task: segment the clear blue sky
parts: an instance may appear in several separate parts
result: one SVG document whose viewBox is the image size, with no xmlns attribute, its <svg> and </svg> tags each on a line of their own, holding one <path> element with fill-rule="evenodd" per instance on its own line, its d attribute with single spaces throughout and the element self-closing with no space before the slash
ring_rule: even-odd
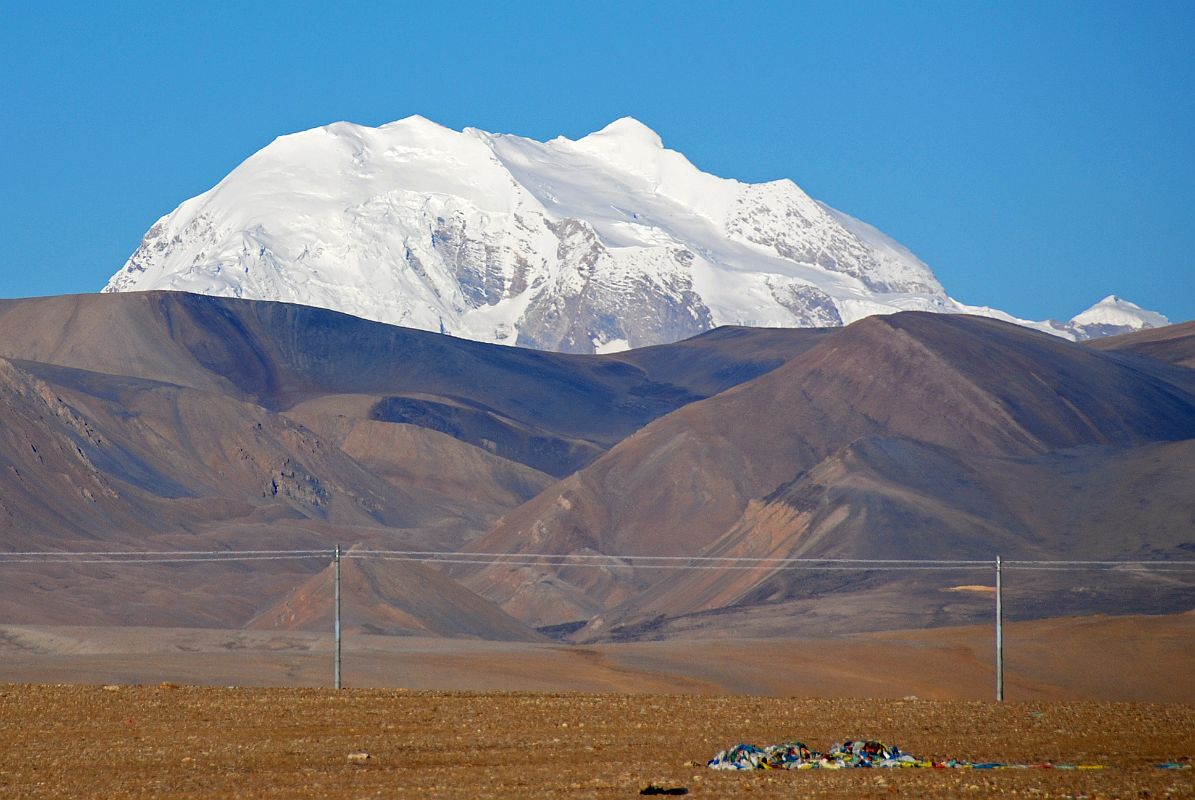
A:
<svg viewBox="0 0 1195 800">
<path fill-rule="evenodd" d="M 1180 321 L 1195 318 L 1195 58 L 1195 2 L 913 2 L 898 3 L 512 3 L 200 3 L 175 11 L 170 4 L 6 4 L 0 12 L 0 297 L 96 291 L 118 269 L 156 218 L 210 186 L 274 136 L 343 119 L 374 125 L 417 113 L 454 128 L 468 126 L 541 138 L 583 135 L 622 115 L 636 116 L 707 172 L 752 181 L 790 177 L 814 196 L 879 227 L 919 253 L 956 298 L 1032 318 L 1068 317 L 1112 292 Z"/>
</svg>

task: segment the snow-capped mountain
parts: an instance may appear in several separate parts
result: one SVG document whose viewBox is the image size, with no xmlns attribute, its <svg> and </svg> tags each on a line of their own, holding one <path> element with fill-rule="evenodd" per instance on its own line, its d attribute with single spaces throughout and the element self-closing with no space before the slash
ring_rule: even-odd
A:
<svg viewBox="0 0 1195 800">
<path fill-rule="evenodd" d="M 1162 314 L 1146 310 L 1131 302 L 1110 294 L 1091 307 L 1060 326 L 1079 340 L 1083 340 L 1132 332 L 1144 329 L 1169 325 L 1170 321 Z"/>
<path fill-rule="evenodd" d="M 278 138 L 241 164 L 220 183 L 157 221 L 104 292 L 163 289 L 299 303 L 343 311 L 356 316 L 480 340 L 571 352 L 604 352 L 678 340 L 722 324 L 787 327 L 843 325 L 865 316 L 912 309 L 986 314 L 1074 337 L 1078 329 L 1016 320 L 994 309 L 965 306 L 949 297 L 926 264 L 875 228 L 814 200 L 788 179 L 752 185 L 703 173 L 677 152 L 664 148 L 657 133 L 627 117 L 576 141 L 560 138 L 545 142 L 469 128 L 457 132 L 416 116 L 375 128 L 342 122 Z"/>
</svg>

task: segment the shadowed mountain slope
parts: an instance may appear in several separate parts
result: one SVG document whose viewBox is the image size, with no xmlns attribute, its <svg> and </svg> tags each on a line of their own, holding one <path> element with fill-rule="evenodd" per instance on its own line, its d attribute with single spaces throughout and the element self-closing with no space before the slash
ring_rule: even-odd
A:
<svg viewBox="0 0 1195 800">
<path fill-rule="evenodd" d="M 570 473 L 651 419 L 773 368 L 814 343 L 824 332 L 813 330 L 713 332 L 692 342 L 656 348 L 637 354 L 584 358 L 480 343 L 361 320 L 347 315 L 309 307 L 164 292 L 71 296 L 0 302 L 0 356 L 164 382 L 222 393 L 278 412 L 331 394 L 375 398 L 361 412 L 366 418 L 431 428 L 557 476 Z M 753 347 L 724 341 L 736 337 L 749 339 Z"/>
<path fill-rule="evenodd" d="M 11 549 L 17 549 L 14 537 L 59 542 L 79 537 L 128 542 L 150 534 L 194 531 L 215 523 L 292 519 L 389 529 L 447 525 L 477 529 L 499 509 L 530 496 L 547 481 L 526 469 L 489 455 L 487 467 L 499 474 L 523 473 L 524 485 L 504 503 L 475 503 L 443 484 L 434 491 L 389 482 L 307 428 L 259 406 L 212 393 L 160 383 L 33 363 L 0 360 L 0 391 L 4 399 L 5 423 L 0 441 L 0 463 L 8 467 L 0 476 L 8 513 L 0 522 L 0 532 Z M 411 470 L 427 470 L 417 452 L 403 458 Z"/>
<path fill-rule="evenodd" d="M 600 459 L 502 518 L 495 530 L 470 545 L 476 551 L 664 555 L 702 555 L 740 521 L 750 502 L 768 497 L 780 487 L 823 471 L 823 481 L 843 492 L 857 476 L 833 459 L 850 463 L 850 446 L 861 439 L 891 439 L 912 453 L 897 475 L 951 474 L 955 467 L 933 462 L 956 454 L 993 459 L 1028 459 L 1078 448 L 1123 448 L 1195 438 L 1195 396 L 1184 389 L 1188 371 L 1145 359 L 1123 359 L 991 320 L 910 313 L 864 320 L 829 336 L 773 372 L 662 418 L 625 440 Z M 638 604 L 637 594 L 660 578 L 644 570 L 490 566 L 470 576 L 467 584 L 521 618 L 541 625 L 588 618 L 596 608 Z M 852 511 L 849 502 L 831 511 L 829 530 L 848 547 L 870 550 L 874 545 L 857 537 L 894 535 L 869 507 L 874 497 Z M 944 522 L 924 545 L 944 558 L 974 551 Z M 1063 556 L 1074 548 L 1040 528 L 1041 551 Z M 774 535 L 785 542 L 801 533 L 799 525 L 787 525 Z M 1033 502 L 1054 502 L 1048 487 L 1042 487 Z M 877 445 L 864 461 L 883 461 Z M 983 552 L 995 556 L 994 540 Z"/>
</svg>

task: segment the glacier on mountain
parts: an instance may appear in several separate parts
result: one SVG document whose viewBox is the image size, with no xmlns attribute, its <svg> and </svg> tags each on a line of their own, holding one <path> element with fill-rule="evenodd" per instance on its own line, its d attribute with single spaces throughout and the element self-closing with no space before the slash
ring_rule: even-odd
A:
<svg viewBox="0 0 1195 800">
<path fill-rule="evenodd" d="M 626 117 L 576 141 L 561 137 L 545 142 L 469 128 L 457 132 L 415 115 L 377 128 L 341 122 L 278 138 L 237 167 L 220 183 L 158 220 L 103 291 L 174 290 L 320 306 L 375 320 L 492 342 L 571 352 L 605 352 L 679 340 L 719 325 L 794 327 L 843 325 L 868 315 L 908 310 L 985 314 L 1073 338 L 1083 338 L 1083 323 L 1029 323 L 992 309 L 964 305 L 949 297 L 928 267 L 904 247 L 867 224 L 812 199 L 789 179 L 752 185 L 703 173 L 639 121 Z"/>
</svg>

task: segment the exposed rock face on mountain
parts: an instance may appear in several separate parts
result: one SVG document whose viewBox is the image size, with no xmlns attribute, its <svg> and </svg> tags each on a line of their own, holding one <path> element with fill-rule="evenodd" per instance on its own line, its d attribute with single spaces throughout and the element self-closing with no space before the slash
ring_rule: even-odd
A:
<svg viewBox="0 0 1195 800">
<path fill-rule="evenodd" d="M 732 570 L 683 559 L 804 557 L 1177 559 L 1195 553 L 1195 388 L 1190 325 L 1148 330 L 1087 346 L 977 316 L 902 313 L 829 329 L 721 328 L 679 343 L 604 355 L 568 355 L 492 345 L 376 323 L 310 307 L 172 293 L 132 293 L 0 302 L 0 550 L 324 550 L 322 556 L 247 564 L 4 564 L 0 617 L 13 622 L 310 628 L 328 615 L 327 552 L 333 547 L 510 555 L 521 563 L 434 566 L 348 559 L 345 569 L 349 628 L 368 632 L 534 640 L 537 626 L 578 640 L 837 631 L 961 622 L 990 614 L 989 573 L 789 570 L 760 562 L 736 562 Z M 1191 575 L 1120 570 L 1081 580 L 1058 573 L 1023 573 L 1009 583 L 1010 616 L 1180 610 L 1195 606 Z M 542 555 L 613 555 L 605 566 L 564 565 Z M 667 555 L 679 569 L 652 569 L 624 559 Z"/>
<path fill-rule="evenodd" d="M 106 292 L 164 289 L 313 305 L 370 319 L 484 341 L 575 353 L 609 352 L 681 340 L 718 326 L 823 327 L 844 325 L 866 316 L 908 310 L 975 313 L 1013 319 L 993 309 L 964 306 L 949 297 L 925 263 L 876 229 L 814 200 L 789 179 L 751 185 L 703 173 L 636 119 L 622 119 L 576 142 L 561 137 L 545 143 L 468 128 L 458 133 L 417 116 L 376 128 L 339 123 L 279 138 L 248 159 L 208 192 L 186 201 L 152 226 L 133 255 L 105 287 Z M 1071 339 L 1100 331 L 1084 323 L 1026 323 Z M 1095 324 L 1118 329 L 1104 314 Z"/>
</svg>

